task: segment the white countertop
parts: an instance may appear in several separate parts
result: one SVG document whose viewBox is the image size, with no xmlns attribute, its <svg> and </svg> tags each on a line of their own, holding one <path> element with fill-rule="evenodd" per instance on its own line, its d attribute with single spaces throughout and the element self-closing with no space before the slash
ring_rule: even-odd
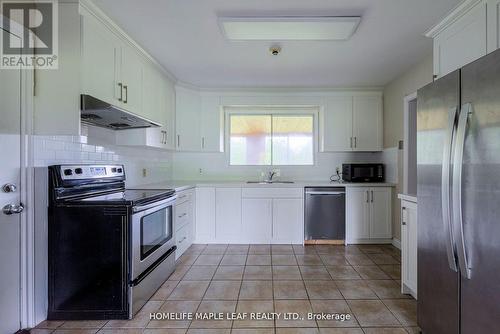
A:
<svg viewBox="0 0 500 334">
<path fill-rule="evenodd" d="M 398 198 L 402 200 L 408 201 L 416 203 L 418 202 L 416 195 L 402 194 L 398 194 Z"/>
<path fill-rule="evenodd" d="M 245 181 L 166 181 L 163 182 L 141 185 L 130 187 L 130 189 L 174 189 L 177 191 L 181 191 L 198 187 L 218 187 L 220 188 L 224 187 L 229 188 L 233 187 L 236 188 L 293 188 L 316 187 L 393 187 L 396 185 L 392 183 L 352 183 L 321 181 L 297 181 L 293 183 L 284 183 L 262 184 L 248 183 Z"/>
</svg>

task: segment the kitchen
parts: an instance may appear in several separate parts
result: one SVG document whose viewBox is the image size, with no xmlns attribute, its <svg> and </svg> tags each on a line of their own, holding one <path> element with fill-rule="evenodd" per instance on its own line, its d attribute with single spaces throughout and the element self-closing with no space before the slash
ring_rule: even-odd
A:
<svg viewBox="0 0 500 334">
<path fill-rule="evenodd" d="M 105 0 L 49 1 L 51 7 L 32 7 L 52 23 L 56 68 L 2 68 L 2 152 L 9 152 L 12 162 L 2 167 L 2 264 L 9 274 L 2 278 L 1 333 L 25 332 L 40 333 L 419 333 L 494 333 L 498 303 L 488 292 L 495 291 L 497 270 L 483 271 L 484 265 L 499 269 L 489 258 L 498 253 L 498 241 L 468 222 L 477 215 L 476 207 L 483 207 L 482 221 L 489 222 L 499 206 L 493 143 L 498 137 L 497 112 L 479 101 L 494 105 L 499 42 L 498 0 L 452 0 L 372 4 L 368 1 L 329 3 L 319 0 L 305 6 L 301 1 L 249 4 L 224 1 L 144 2 Z M 12 4 L 2 2 L 3 39 L 17 40 L 27 31 Z M 30 22 L 36 45 L 52 43 Z M 482 160 L 491 185 L 469 165 Z M 471 235 L 479 235 L 489 242 L 472 242 Z M 490 233 L 499 228 L 485 222 Z M 482 86 L 482 95 L 472 88 Z"/>
</svg>

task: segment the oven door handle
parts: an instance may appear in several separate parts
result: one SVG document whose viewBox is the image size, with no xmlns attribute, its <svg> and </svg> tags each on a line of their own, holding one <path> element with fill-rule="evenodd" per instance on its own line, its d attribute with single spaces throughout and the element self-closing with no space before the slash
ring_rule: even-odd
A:
<svg viewBox="0 0 500 334">
<path fill-rule="evenodd" d="M 175 196 L 170 197 L 167 199 L 160 201 L 140 206 L 133 207 L 133 211 L 134 213 L 142 211 L 149 209 L 158 207 L 163 206 L 167 206 L 171 205 L 176 201 L 177 197 L 177 195 L 173 195 Z"/>
<path fill-rule="evenodd" d="M 134 287 L 138 285 L 153 271 L 166 259 L 177 249 L 177 246 L 173 246 L 163 255 L 157 260 L 134 280 L 130 282 L 130 286 Z"/>
</svg>

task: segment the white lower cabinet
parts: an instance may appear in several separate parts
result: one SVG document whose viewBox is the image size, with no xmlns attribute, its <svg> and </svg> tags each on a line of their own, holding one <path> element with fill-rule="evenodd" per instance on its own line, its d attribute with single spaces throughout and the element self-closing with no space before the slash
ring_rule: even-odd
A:
<svg viewBox="0 0 500 334">
<path fill-rule="evenodd" d="M 272 199 L 250 198 L 242 198 L 242 218 L 243 232 L 249 243 L 271 243 L 272 237 L 272 226 L 273 222 L 272 207 Z"/>
<path fill-rule="evenodd" d="M 304 242 L 303 225 L 303 219 L 304 215 L 302 199 L 294 198 L 290 199 L 288 198 L 284 199 L 272 199 L 272 243 L 291 243 L 298 244 Z"/>
<path fill-rule="evenodd" d="M 200 187 L 196 189 L 196 225 L 195 243 L 212 243 L 216 241 L 216 189 L 213 187 Z"/>
<path fill-rule="evenodd" d="M 197 191 L 196 220 L 196 242 L 203 243 L 288 243 L 301 244 L 303 240 L 303 188 L 233 188 L 229 187 L 211 188 L 205 188 L 199 187 Z"/>
<path fill-rule="evenodd" d="M 402 283 L 402 293 L 410 294 L 415 298 L 417 298 L 417 203 L 404 200 L 402 200 L 401 207 L 401 239 L 402 265 L 401 269 Z"/>
<path fill-rule="evenodd" d="M 242 207 L 241 188 L 217 188 L 215 193 L 216 197 L 215 203 L 216 211 L 216 230 L 215 234 L 217 239 L 222 242 L 236 242 L 243 238 L 242 231 Z"/>
<path fill-rule="evenodd" d="M 195 209 L 195 190 L 186 190 L 184 191 L 177 192 L 177 200 L 173 210 L 173 224 L 175 232 L 176 246 L 177 246 L 176 255 L 176 259 L 180 257 L 189 247 L 193 243 L 194 239 Z"/>
<path fill-rule="evenodd" d="M 392 188 L 388 187 L 348 187 L 346 192 L 347 196 L 346 201 L 346 243 L 350 244 L 357 243 L 390 243 L 392 238 L 392 219 L 391 212 Z"/>
</svg>

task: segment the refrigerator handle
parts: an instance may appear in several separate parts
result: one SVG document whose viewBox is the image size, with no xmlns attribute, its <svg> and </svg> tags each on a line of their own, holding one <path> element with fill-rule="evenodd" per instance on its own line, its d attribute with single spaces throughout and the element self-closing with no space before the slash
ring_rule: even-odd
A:
<svg viewBox="0 0 500 334">
<path fill-rule="evenodd" d="M 450 198 L 450 167 L 454 133 L 456 128 L 457 118 L 457 107 L 449 108 L 448 125 L 445 141 L 445 144 L 443 153 L 442 170 L 441 198 L 442 200 L 442 217 L 445 231 L 447 256 L 449 268 L 455 272 L 458 271 L 456 263 L 454 245 L 453 230 L 451 224 L 451 218 L 450 211 L 451 213 Z"/>
<path fill-rule="evenodd" d="M 471 271 L 468 263 L 465 244 L 463 223 L 462 214 L 462 174 L 463 158 L 467 127 L 469 115 L 472 113 L 472 107 L 470 103 L 463 105 L 459 117 L 454 155 L 453 172 L 453 213 L 454 229 L 457 248 L 457 253 L 461 274 L 463 278 L 470 279 L 471 275 Z"/>
<path fill-rule="evenodd" d="M 454 135 L 457 122 L 457 106 L 449 109 L 448 118 L 448 128 L 446 133 L 445 144 L 443 154 L 443 161 L 441 175 L 441 198 L 443 222 L 446 238 L 446 254 L 448 258 L 448 264 L 451 270 L 458 272 L 457 263 L 455 259 L 455 242 L 453 239 L 453 229 L 451 225 L 450 204 L 450 174 L 451 156 L 453 144 L 453 135 Z"/>
</svg>

